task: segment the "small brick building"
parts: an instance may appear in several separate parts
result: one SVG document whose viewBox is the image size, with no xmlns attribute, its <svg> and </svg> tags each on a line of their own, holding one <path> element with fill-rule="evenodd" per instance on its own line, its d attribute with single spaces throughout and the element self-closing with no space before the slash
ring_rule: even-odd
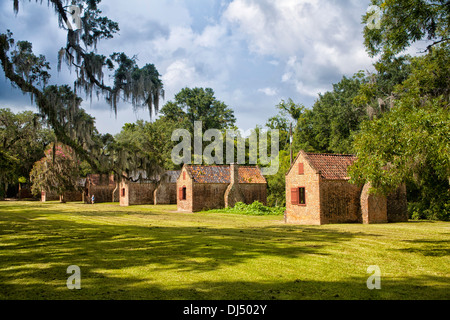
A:
<svg viewBox="0 0 450 320">
<path fill-rule="evenodd" d="M 158 186 L 154 192 L 154 205 L 162 205 L 177 204 L 177 180 L 180 175 L 180 171 L 166 171 L 161 177 Z"/>
<path fill-rule="evenodd" d="M 369 193 L 370 185 L 360 186 L 349 183 L 348 168 L 357 158 L 352 155 L 324 154 L 307 153 L 301 150 L 286 176 L 286 215 L 285 219 L 287 223 L 311 225 L 319 225 L 333 223 L 378 223 L 408 221 L 406 197 L 406 188 L 402 185 L 392 194 L 386 197 Z"/>
<path fill-rule="evenodd" d="M 157 177 L 148 177 L 145 171 L 137 171 L 123 176 L 120 183 L 120 196 L 119 194 L 120 202 L 120 206 L 141 205 L 154 203 L 154 192 L 157 187 Z"/>
<path fill-rule="evenodd" d="M 91 203 L 92 195 L 94 195 L 94 203 L 117 202 L 119 199 L 119 192 L 118 183 L 114 180 L 114 175 L 100 174 L 89 174 L 86 179 L 84 199 L 85 203 Z"/>
<path fill-rule="evenodd" d="M 137 205 L 156 204 L 176 204 L 176 197 L 177 193 L 176 188 L 176 181 L 181 171 L 167 171 L 160 175 L 156 175 L 153 177 L 148 177 L 145 171 L 139 171 L 122 178 L 120 185 L 120 205 L 123 206 Z"/>
<path fill-rule="evenodd" d="M 212 166 L 184 165 L 177 181 L 177 205 L 178 211 L 187 212 L 195 212 L 205 210 L 232 207 L 238 202 L 242 202 L 250 204 L 256 201 L 266 204 L 267 200 L 267 183 L 258 166 L 238 166 L 236 163 L 229 166 Z"/>
</svg>

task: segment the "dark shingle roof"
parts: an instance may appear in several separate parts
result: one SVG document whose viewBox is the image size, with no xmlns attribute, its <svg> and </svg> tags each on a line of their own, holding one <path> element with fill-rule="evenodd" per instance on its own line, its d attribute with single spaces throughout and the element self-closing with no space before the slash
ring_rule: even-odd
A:
<svg viewBox="0 0 450 320">
<path fill-rule="evenodd" d="M 186 169 L 193 180 L 197 183 L 221 183 L 228 184 L 231 182 L 230 175 L 230 166 L 207 166 L 185 165 Z M 260 169 L 255 166 L 238 166 L 239 179 L 239 183 L 260 184 L 265 184 L 266 180 L 262 174 Z"/>
<path fill-rule="evenodd" d="M 324 179 L 333 180 L 348 180 L 348 168 L 357 158 L 353 155 L 331 154 L 304 153 L 310 164 Z"/>
</svg>

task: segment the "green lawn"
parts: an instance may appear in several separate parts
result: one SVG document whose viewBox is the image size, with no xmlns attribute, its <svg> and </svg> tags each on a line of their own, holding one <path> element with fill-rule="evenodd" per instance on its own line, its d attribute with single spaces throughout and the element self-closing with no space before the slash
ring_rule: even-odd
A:
<svg viewBox="0 0 450 320">
<path fill-rule="evenodd" d="M 302 226 L 284 225 L 282 216 L 245 216 L 230 214 L 204 213 L 189 214 L 177 213 L 175 206 L 139 206 L 122 208 L 115 204 L 103 204 L 19 202 L 2 201 L 0 205 L 0 299 L 187 299 L 191 300 L 204 299 L 268 300 L 275 299 L 450 299 L 450 222 L 417 222 L 377 225 L 352 224 L 319 226 Z M 371 265 L 378 265 L 381 270 L 381 290 L 369 290 L 365 284 L 369 276 L 366 269 Z M 66 285 L 69 265 L 78 265 L 81 270 L 81 290 L 69 290 Z"/>
</svg>

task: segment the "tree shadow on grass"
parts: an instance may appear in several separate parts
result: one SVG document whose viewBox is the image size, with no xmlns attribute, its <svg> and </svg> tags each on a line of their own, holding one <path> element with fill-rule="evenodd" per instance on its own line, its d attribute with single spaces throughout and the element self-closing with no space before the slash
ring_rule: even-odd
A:
<svg viewBox="0 0 450 320">
<path fill-rule="evenodd" d="M 365 277 L 353 278 L 342 281 L 315 281 L 298 279 L 293 281 L 282 280 L 276 281 L 198 281 L 185 286 L 163 286 L 136 278 L 112 278 L 100 276 L 89 270 L 84 273 L 84 279 L 89 276 L 88 281 L 81 280 L 81 290 L 69 290 L 62 282 L 59 286 L 46 283 L 30 283 L 21 286 L 19 291 L 17 285 L 3 284 L 0 296 L 1 301 L 10 299 L 21 300 L 147 300 L 238 300 L 242 301 L 249 300 L 283 300 L 287 301 L 292 300 L 446 300 L 450 299 L 450 288 L 448 283 L 441 278 L 430 276 L 408 279 L 383 279 L 381 283 L 381 289 L 368 290 Z M 61 273 L 62 278 L 68 276 Z M 434 285 L 428 285 L 432 281 Z"/>
<path fill-rule="evenodd" d="M 68 277 L 66 273 L 67 267 L 74 264 L 79 266 L 91 281 L 100 283 L 112 273 L 128 268 L 142 268 L 146 273 L 143 278 L 148 280 L 152 271 L 173 272 L 184 278 L 193 273 L 198 274 L 240 264 L 259 257 L 272 257 L 295 258 L 309 254 L 323 255 L 321 248 L 330 244 L 351 239 L 352 233 L 323 233 L 318 230 L 304 228 L 302 232 L 287 232 L 281 228 L 222 228 L 190 226 L 156 226 L 114 225 L 103 223 L 91 223 L 87 220 L 80 223 L 75 221 L 43 218 L 38 209 L 33 209 L 29 213 L 22 211 L 20 215 L 0 215 L 0 281 L 5 298 L 12 297 L 21 298 L 28 288 L 41 287 L 34 295 L 39 299 L 41 290 L 43 295 L 49 295 L 48 288 L 55 288 L 53 284 Z M 116 279 L 113 274 L 114 281 L 129 283 L 130 279 Z M 49 217 L 49 212 L 45 210 L 45 217 Z"/>
<path fill-rule="evenodd" d="M 425 240 L 419 239 L 421 240 L 405 240 L 404 243 L 409 243 L 415 245 L 409 248 L 398 249 L 398 250 L 410 253 L 417 253 L 421 254 L 425 256 L 434 257 L 439 257 L 450 256 L 450 244 L 449 240 Z"/>
<path fill-rule="evenodd" d="M 281 276 L 279 280 L 261 281 L 197 281 L 185 286 L 165 287 L 156 284 L 159 272 L 166 272 L 183 280 L 193 276 L 223 268 L 243 264 L 259 257 L 293 259 L 308 255 L 326 255 L 323 249 L 328 246 L 351 240 L 355 235 L 349 232 L 330 231 L 319 228 L 283 226 L 228 228 L 189 226 L 158 226 L 114 225 L 86 220 L 81 223 L 75 221 L 56 219 L 39 219 L 50 214 L 35 208 L 19 215 L 9 214 L 0 216 L 0 299 L 188 299 L 197 300 L 222 299 L 243 300 L 256 299 L 260 300 L 273 299 L 291 300 L 302 299 L 411 299 L 411 283 L 417 284 L 414 289 L 418 296 L 437 298 L 446 297 L 444 286 L 420 287 L 420 279 L 415 279 L 411 282 L 390 280 L 382 283 L 390 290 L 373 291 L 367 290 L 365 277 L 342 282 L 305 281 L 300 278 L 295 281 L 288 281 Z M 66 272 L 69 265 L 78 265 L 82 271 L 82 290 L 67 290 L 66 281 L 69 276 Z M 435 278 L 435 282 L 442 283 L 442 278 Z M 132 272 L 136 271 L 144 274 L 136 275 Z"/>
</svg>

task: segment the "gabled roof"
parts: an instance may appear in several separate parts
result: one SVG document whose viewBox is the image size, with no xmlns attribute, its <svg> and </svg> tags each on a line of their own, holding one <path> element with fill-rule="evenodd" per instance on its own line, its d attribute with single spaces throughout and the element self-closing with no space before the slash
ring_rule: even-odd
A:
<svg viewBox="0 0 450 320">
<path fill-rule="evenodd" d="M 184 165 L 190 177 L 197 183 L 219 183 L 228 184 L 231 182 L 230 175 L 230 166 L 211 166 L 189 165 Z M 239 166 L 238 169 L 239 179 L 239 183 L 258 184 L 266 184 L 266 180 L 262 174 L 260 169 L 256 166 Z"/>
<path fill-rule="evenodd" d="M 321 176 L 325 179 L 332 180 L 349 180 L 348 171 L 348 167 L 356 160 L 356 156 L 352 155 L 334 154 L 321 154 L 307 153 L 307 158 L 309 159 L 311 166 L 319 172 Z"/>
<path fill-rule="evenodd" d="M 357 158 L 355 155 L 335 154 L 329 154 L 307 153 L 301 150 L 298 155 L 296 161 L 301 154 L 302 154 L 316 172 L 320 174 L 323 179 L 332 180 L 349 180 L 348 171 L 348 167 L 352 165 Z"/>
</svg>

